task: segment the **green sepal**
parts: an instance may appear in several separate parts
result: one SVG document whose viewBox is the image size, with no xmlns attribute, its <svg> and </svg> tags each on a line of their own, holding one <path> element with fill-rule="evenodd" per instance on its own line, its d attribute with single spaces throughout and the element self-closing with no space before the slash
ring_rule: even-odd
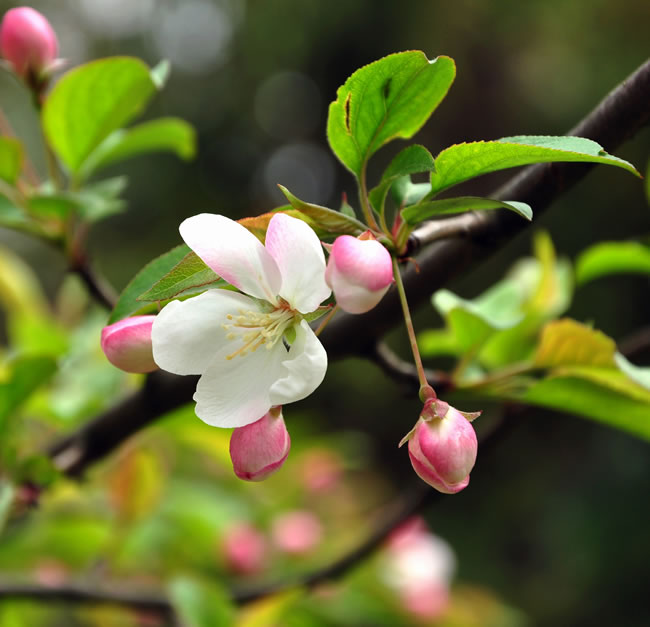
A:
<svg viewBox="0 0 650 627">
<path fill-rule="evenodd" d="M 339 235 L 345 234 L 357 236 L 367 230 L 367 226 L 355 218 L 346 215 L 340 212 L 324 207 L 302 201 L 292 194 L 288 189 L 281 185 L 279 187 L 286 197 L 293 208 L 304 215 L 320 229 L 328 233 Z"/>
<path fill-rule="evenodd" d="M 168 300 L 182 294 L 187 295 L 188 290 L 203 289 L 228 286 L 227 282 L 222 279 L 193 252 L 189 252 L 166 274 L 145 292 L 137 297 L 136 301 L 153 302 Z"/>
</svg>

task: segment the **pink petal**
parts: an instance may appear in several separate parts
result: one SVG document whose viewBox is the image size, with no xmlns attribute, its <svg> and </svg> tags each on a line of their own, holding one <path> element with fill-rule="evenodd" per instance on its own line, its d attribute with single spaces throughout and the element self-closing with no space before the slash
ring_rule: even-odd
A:
<svg viewBox="0 0 650 627">
<path fill-rule="evenodd" d="M 329 297 L 331 291 L 324 280 L 325 262 L 323 250 L 320 242 L 314 231 L 304 221 L 279 213 L 270 220 L 266 236 L 266 249 L 274 259 L 280 272 L 282 279 L 279 295 L 289 303 L 291 307 L 303 313 L 315 311 L 322 301 Z"/>
</svg>

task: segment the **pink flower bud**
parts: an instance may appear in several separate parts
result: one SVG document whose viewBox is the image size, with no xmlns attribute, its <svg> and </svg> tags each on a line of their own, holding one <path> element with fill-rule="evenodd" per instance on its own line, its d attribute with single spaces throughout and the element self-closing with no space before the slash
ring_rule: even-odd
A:
<svg viewBox="0 0 650 627">
<path fill-rule="evenodd" d="M 412 465 L 418 475 L 427 483 L 442 493 L 453 494 L 465 488 L 469 482 L 469 474 L 475 464 L 478 444 L 475 432 L 468 419 L 460 412 L 442 401 L 431 399 L 426 401 L 423 411 L 414 429 L 409 437 L 408 450 Z"/>
<path fill-rule="evenodd" d="M 346 312 L 356 314 L 367 312 L 377 305 L 393 281 L 393 273 L 391 256 L 385 247 L 374 239 L 357 239 L 347 234 L 337 238 L 331 248 L 324 279 L 333 291 L 338 305 Z"/>
<path fill-rule="evenodd" d="M 290 449 L 291 441 L 282 416 L 281 408 L 273 408 L 258 421 L 235 429 L 232 434 L 230 442 L 230 454 L 235 474 L 241 479 L 252 481 L 261 481 L 278 470 L 286 460 Z"/>
<path fill-rule="evenodd" d="M 312 512 L 298 510 L 278 516 L 274 521 L 272 528 L 272 535 L 275 545 L 284 552 L 295 555 L 300 555 L 308 553 L 318 545 L 322 538 L 322 526 L 319 520 Z"/>
<path fill-rule="evenodd" d="M 139 373 L 151 372 L 158 368 L 153 359 L 151 333 L 152 326 L 155 316 L 151 315 L 143 315 L 124 319 L 103 328 L 101 336 L 101 347 L 107 358 L 113 365 L 126 372 Z"/>
<path fill-rule="evenodd" d="M 0 27 L 0 51 L 3 57 L 11 63 L 16 74 L 29 82 L 33 80 L 37 82 L 45 74 L 56 59 L 58 48 L 57 36 L 48 21 L 41 13 L 29 7 L 19 7 L 7 11 Z"/>
<path fill-rule="evenodd" d="M 245 523 L 239 523 L 227 530 L 223 540 L 223 549 L 227 565 L 232 571 L 242 574 L 252 574 L 259 573 L 265 566 L 267 554 L 267 545 L 265 537 L 259 531 L 249 524 Z"/>
</svg>

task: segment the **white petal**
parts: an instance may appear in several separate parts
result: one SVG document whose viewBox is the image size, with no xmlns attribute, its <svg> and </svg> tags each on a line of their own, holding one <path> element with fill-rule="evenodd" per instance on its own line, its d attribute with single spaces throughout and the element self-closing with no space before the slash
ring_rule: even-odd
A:
<svg viewBox="0 0 650 627">
<path fill-rule="evenodd" d="M 209 365 L 217 352 L 228 346 L 231 351 L 236 350 L 237 342 L 226 340 L 227 331 L 221 326 L 227 322 L 226 315 L 237 313 L 239 309 L 258 309 L 257 303 L 249 297 L 229 290 L 214 289 L 185 301 L 172 301 L 157 315 L 153 323 L 151 334 L 154 360 L 159 367 L 170 372 L 183 375 L 203 373 Z"/>
<path fill-rule="evenodd" d="M 210 425 L 221 427 L 241 427 L 256 421 L 266 414 L 272 405 L 269 393 L 270 388 L 281 370 L 281 361 L 286 353 L 285 347 L 280 342 L 269 350 L 262 347 L 252 353 L 227 360 L 228 350 L 223 350 L 219 352 L 199 381 L 194 397 L 197 404 L 195 409 L 197 416 Z"/>
<path fill-rule="evenodd" d="M 296 337 L 289 351 L 281 365 L 284 370 L 283 376 L 272 385 L 270 391 L 271 405 L 280 405 L 301 400 L 313 392 L 321 383 L 325 375 L 327 367 L 327 353 L 307 322 L 303 320 L 296 328 Z"/>
<path fill-rule="evenodd" d="M 213 270 L 226 281 L 249 295 L 275 303 L 282 281 L 280 271 L 273 258 L 257 238 L 242 225 L 224 216 L 212 214 L 200 214 L 185 220 L 179 227 L 181 235 L 190 248 Z"/>
<path fill-rule="evenodd" d="M 266 236 L 266 248 L 276 262 L 282 277 L 282 282 L 279 295 L 293 307 L 302 313 L 313 312 L 332 292 L 324 280 L 325 260 L 321 243 L 313 230 L 301 220 L 279 213 L 271 219 Z"/>
</svg>

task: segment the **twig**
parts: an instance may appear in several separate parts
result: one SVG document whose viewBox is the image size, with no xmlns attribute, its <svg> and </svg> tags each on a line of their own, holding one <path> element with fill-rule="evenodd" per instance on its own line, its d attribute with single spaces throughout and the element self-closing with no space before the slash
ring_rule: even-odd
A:
<svg viewBox="0 0 650 627">
<path fill-rule="evenodd" d="M 412 363 L 402 359 L 395 353 L 383 342 L 377 342 L 367 357 L 372 361 L 378 365 L 386 375 L 398 382 L 406 383 L 416 394 L 420 386 L 416 367 Z M 453 382 L 447 373 L 443 371 L 427 369 L 425 368 L 424 372 L 428 382 L 433 387 L 439 392 L 443 393 L 453 387 Z"/>
<path fill-rule="evenodd" d="M 446 284 L 450 279 L 499 250 L 502 244 L 527 228 L 528 223 L 512 212 L 504 211 L 467 213 L 465 219 L 469 222 L 463 236 L 435 242 L 424 249 L 418 257 L 419 273 L 410 267 L 403 275 L 406 290 L 413 308 L 427 301 L 431 293 Z M 568 133 L 593 139 L 611 151 L 638 131 L 650 121 L 650 59 L 605 97 L 593 111 Z M 327 349 L 329 358 L 334 359 L 361 353 L 370 349 L 375 340 L 393 327 L 402 317 L 397 291 L 391 290 L 376 308 L 365 314 L 357 316 L 342 313 L 332 321 L 321 337 Z M 593 168 L 595 164 L 553 163 L 528 167 L 491 195 L 492 198 L 525 202 L 533 206 L 537 217 L 560 196 L 579 181 Z M 412 245 L 415 249 L 426 244 L 421 231 L 416 229 Z"/>
<path fill-rule="evenodd" d="M 418 258 L 419 272 L 409 268 L 404 274 L 405 287 L 413 308 L 426 301 L 430 294 L 473 263 L 478 263 L 497 250 L 499 244 L 526 228 L 526 222 L 507 211 L 468 214 L 467 236 L 436 242 L 424 249 Z M 119 406 L 108 411 L 52 447 L 51 453 L 60 458 L 70 456 L 77 459 L 73 465 L 61 467 L 66 472 L 79 475 L 88 466 L 108 453 L 131 435 L 170 409 L 164 398 L 174 399 L 174 407 L 190 400 L 195 378 L 169 376 L 161 399 L 150 399 L 147 387 Z M 571 133 L 591 138 L 611 150 L 634 134 L 647 123 L 650 117 L 650 60 L 608 95 Z M 391 290 L 375 309 L 363 315 L 338 314 L 329 324 L 320 337 L 330 360 L 372 353 L 376 340 L 401 321 L 401 309 L 396 290 Z M 534 206 L 538 215 L 558 197 L 582 178 L 594 165 L 558 163 L 528 167 L 500 189 L 493 197 L 522 201 Z M 140 412 L 143 404 L 149 407 L 145 420 Z"/>
<path fill-rule="evenodd" d="M 0 582 L 0 599 L 27 599 L 50 603 L 71 603 L 89 605 L 106 604 L 127 607 L 131 609 L 150 613 L 160 617 L 168 625 L 176 625 L 175 613 L 171 604 L 164 595 L 144 590 L 140 591 L 132 587 L 116 586 L 93 588 L 85 584 L 75 583 L 66 583 L 56 586 L 43 585 L 28 583 Z"/>
<path fill-rule="evenodd" d="M 95 273 L 95 272 L 86 259 L 77 262 L 69 269 L 80 277 L 86 286 L 89 292 L 95 299 L 99 303 L 111 311 L 117 301 L 117 295 L 111 285 L 101 276 Z"/>
<path fill-rule="evenodd" d="M 159 371 L 148 375 L 144 386 L 134 394 L 50 447 L 48 453 L 57 469 L 70 476 L 79 476 L 91 464 L 107 455 L 129 437 L 155 420 L 163 414 L 186 403 L 196 386 L 197 377 L 180 377 Z"/>
<path fill-rule="evenodd" d="M 643 354 L 650 352 L 650 327 L 644 327 L 628 335 L 618 342 L 618 350 L 628 358 L 633 359 Z"/>
</svg>

